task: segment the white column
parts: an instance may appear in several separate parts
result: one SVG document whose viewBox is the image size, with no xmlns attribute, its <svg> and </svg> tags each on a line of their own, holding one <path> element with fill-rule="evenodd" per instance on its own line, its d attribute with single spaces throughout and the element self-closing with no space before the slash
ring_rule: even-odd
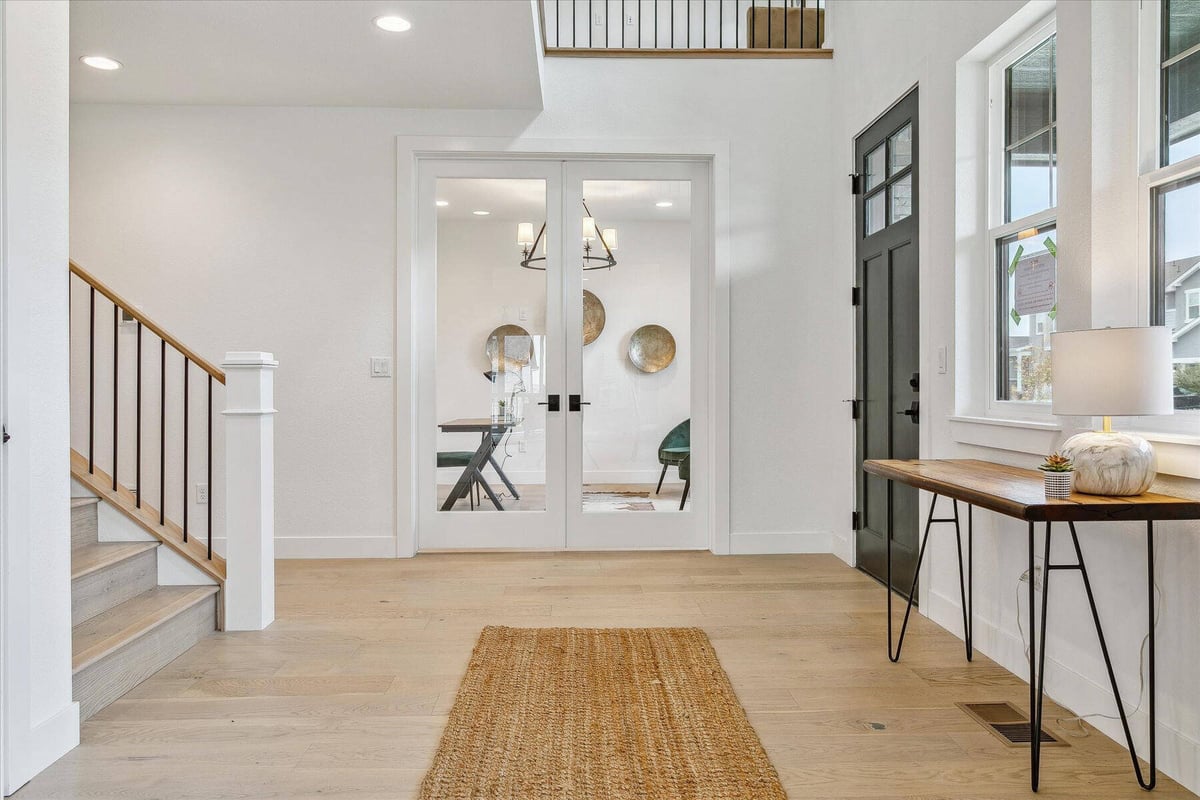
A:
<svg viewBox="0 0 1200 800">
<path fill-rule="evenodd" d="M 274 621 L 274 503 L 273 406 L 273 375 L 278 363 L 269 352 L 229 352 L 221 365 L 226 374 L 225 444 L 226 549 L 227 571 L 224 593 L 224 622 L 226 630 L 262 630 Z"/>
</svg>

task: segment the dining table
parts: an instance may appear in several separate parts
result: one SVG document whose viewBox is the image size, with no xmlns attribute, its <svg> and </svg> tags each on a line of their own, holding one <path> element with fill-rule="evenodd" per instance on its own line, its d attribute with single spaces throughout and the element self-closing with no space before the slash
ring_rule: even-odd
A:
<svg viewBox="0 0 1200 800">
<path fill-rule="evenodd" d="M 520 499 L 520 494 L 495 458 L 495 450 L 506 434 L 515 427 L 515 421 L 507 418 L 462 418 L 439 423 L 438 428 L 444 433 L 480 433 L 480 443 L 441 507 L 442 512 L 451 510 L 458 501 L 472 491 L 472 483 L 477 483 L 499 512 L 505 510 L 501 501 L 484 476 L 483 469 L 489 463 L 514 499 Z"/>
</svg>

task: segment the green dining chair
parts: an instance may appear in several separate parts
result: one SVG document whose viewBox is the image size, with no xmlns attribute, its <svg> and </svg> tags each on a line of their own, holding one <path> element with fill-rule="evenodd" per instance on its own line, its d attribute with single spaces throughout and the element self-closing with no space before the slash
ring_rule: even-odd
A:
<svg viewBox="0 0 1200 800">
<path fill-rule="evenodd" d="M 663 466 L 655 493 L 659 495 L 668 467 L 673 465 L 679 467 L 688 457 L 690 453 L 690 417 L 673 428 L 661 442 L 658 452 L 658 459 Z"/>
<path fill-rule="evenodd" d="M 437 456 L 437 468 L 464 468 L 468 466 L 475 453 L 471 451 L 438 451 Z M 479 500 L 479 486 L 476 480 L 472 480 L 473 490 L 467 493 L 470 503 L 471 511 Z"/>
<path fill-rule="evenodd" d="M 679 475 L 681 479 L 685 480 L 685 484 L 679 508 L 682 512 L 687 501 L 690 489 L 690 454 L 679 464 Z"/>
</svg>

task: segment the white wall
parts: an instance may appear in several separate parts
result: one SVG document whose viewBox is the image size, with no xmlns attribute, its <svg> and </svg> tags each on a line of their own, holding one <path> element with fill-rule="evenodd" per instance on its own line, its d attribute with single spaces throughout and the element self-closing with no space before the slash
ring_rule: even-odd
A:
<svg viewBox="0 0 1200 800">
<path fill-rule="evenodd" d="M 78 705 L 72 701 L 71 662 L 69 477 L 65 458 L 68 439 L 67 333 L 68 147 L 68 3 L 9 0 L 0 5 L 3 46 L 3 107 L 2 222 L 4 297 L 3 409 L 5 426 L 13 438 L 4 446 L 1 598 L 3 649 L 3 792 L 8 795 L 78 742 Z"/>
<path fill-rule="evenodd" d="M 853 137 L 914 84 L 920 84 L 921 310 L 923 457 L 979 457 L 1028 467 L 1073 431 L 1070 419 L 1062 430 L 995 428 L 949 421 L 954 413 L 979 413 L 988 389 L 976 379 L 989 334 L 977 327 L 986 314 L 981 291 L 993 267 L 979 243 L 978 219 L 972 207 L 985 167 L 965 145 L 987 128 L 980 66 L 955 64 L 1022 7 L 1023 3 L 841 3 L 831 21 L 836 85 L 858 90 L 836 92 L 834 162 L 851 171 Z M 1137 47 L 1134 3 L 1068 3 L 1059 4 L 1058 114 L 1062 121 L 1059 205 L 1061 329 L 1137 323 L 1137 222 L 1127 192 L 1136 190 L 1136 160 L 1130 148 L 1137 104 L 1129 74 Z M 1158 525 L 1158 584 L 1161 589 L 1158 664 L 1159 766 L 1193 790 L 1200 789 L 1200 697 L 1195 690 L 1200 651 L 1192 610 L 1200 587 L 1200 524 L 1175 522 Z M 1146 629 L 1144 528 L 1136 525 L 1083 524 L 1079 531 L 1120 684 L 1130 706 L 1137 704 L 1138 648 Z M 975 646 L 1023 678 L 1027 674 L 1020 628 L 1028 612 L 1020 576 L 1027 566 L 1025 525 L 977 511 L 975 535 Z M 1047 693 L 1079 713 L 1116 714 L 1079 578 L 1056 574 L 1047 660 Z M 962 629 L 953 539 L 935 530 L 922 583 L 922 611 L 955 633 Z M 848 282 L 853 265 L 852 205 L 848 198 L 836 204 L 837 256 Z M 1189 496 L 1200 496 L 1197 481 L 1163 477 L 1156 489 Z M 1055 559 L 1068 563 L 1072 554 L 1064 530 L 1056 536 Z M 1118 721 L 1094 717 L 1090 722 L 1123 742 Z M 936 347 L 948 346 L 950 370 L 936 374 Z M 1147 722 L 1144 702 L 1132 725 L 1144 732 Z M 1029 8 L 1029 23 L 1047 9 Z M 1138 748 L 1144 755 L 1145 735 L 1137 733 Z M 845 540 L 838 551 L 848 555 L 853 547 Z"/>
<path fill-rule="evenodd" d="M 606 308 L 606 325 L 599 338 L 584 348 L 584 395 L 591 403 L 584 421 L 584 480 L 597 483 L 657 482 L 660 471 L 656 450 L 667 432 L 690 415 L 690 227 L 687 223 L 635 221 L 603 218 L 605 226 L 617 226 L 620 245 L 617 268 L 586 272 L 585 288 L 596 294 Z M 546 273 L 521 268 L 515 241 L 517 220 L 446 220 L 438 226 L 438 420 L 487 416 L 493 387 L 481 374 L 492 367 L 483 346 L 491 330 L 502 324 L 519 324 L 536 337 L 546 333 Z M 543 393 L 527 399 L 524 425 L 510 436 L 504 470 L 514 482 L 542 483 L 545 469 L 545 408 L 534 404 Z M 673 333 L 677 347 L 676 360 L 666 369 L 654 374 L 642 373 L 631 364 L 626 353 L 633 330 L 649 323 L 661 324 Z M 439 434 L 438 450 L 473 450 L 478 445 L 478 434 Z M 454 481 L 461 469 L 444 470 L 438 481 Z M 529 319 L 519 319 L 523 308 Z M 527 452 L 518 451 L 523 440 Z"/>
<path fill-rule="evenodd" d="M 718 139 L 729 141 L 730 230 L 719 232 L 731 246 L 731 528 L 736 534 L 786 533 L 846 531 L 850 506 L 851 428 L 811 422 L 843 414 L 851 372 L 849 343 L 829 335 L 846 316 L 846 280 L 831 268 L 828 143 L 831 61 L 555 60 L 546 62 L 546 106 L 543 112 L 430 112 L 372 109 L 75 106 L 72 110 L 72 255 L 192 346 L 210 357 L 253 341 L 288 366 L 277 375 L 277 537 L 279 555 L 394 555 L 393 468 L 394 382 L 368 378 L 368 357 L 391 354 L 394 317 L 396 135 L 510 136 L 535 138 Z M 597 112 L 592 95 L 577 88 L 598 83 L 620 100 Z M 703 87 L 706 104 L 681 87 Z M 400 187 L 402 208 L 409 208 L 408 187 Z"/>
</svg>

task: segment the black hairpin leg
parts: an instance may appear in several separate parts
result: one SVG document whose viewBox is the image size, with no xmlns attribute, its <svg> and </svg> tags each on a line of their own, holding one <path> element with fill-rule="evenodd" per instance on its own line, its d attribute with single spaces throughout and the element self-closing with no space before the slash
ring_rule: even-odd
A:
<svg viewBox="0 0 1200 800">
<path fill-rule="evenodd" d="M 886 540 L 888 653 L 890 661 L 897 663 L 899 659 L 916 592 L 917 580 L 933 523 L 953 523 L 955 527 L 960 579 L 960 590 L 964 619 L 964 635 L 966 646 L 967 661 L 971 661 L 973 654 L 971 627 L 971 610 L 968 601 L 969 596 L 964 579 L 964 568 L 957 500 L 953 500 L 953 517 L 937 519 L 934 515 L 936 504 L 940 496 L 934 493 L 931 503 L 907 599 L 907 605 L 900 632 L 893 651 L 891 531 L 887 532 Z M 972 546 L 971 518 L 970 504 L 968 507 L 968 545 Z"/>
<path fill-rule="evenodd" d="M 1153 521 L 1147 521 L 1148 674 L 1149 740 L 1149 775 L 1143 773 L 1115 675 L 1078 536 L 1073 521 L 1068 523 L 1077 560 L 1076 564 L 1050 564 L 1051 523 L 1046 525 L 1042 606 L 1040 629 L 1036 637 L 1031 633 L 1030 656 L 1031 678 L 1030 686 L 1031 730 L 1031 788 L 1037 792 L 1039 782 L 1041 731 L 1043 719 L 1044 674 L 1049 577 L 1054 570 L 1077 570 L 1081 576 L 1131 759 L 1138 784 L 1145 790 L 1153 790 L 1157 780 L 1156 757 L 1155 652 L 1154 608 L 1154 562 Z M 1029 524 L 1030 595 L 1030 625 L 1033 632 L 1035 589 L 1033 523 Z M 1037 658 L 1036 684 L 1033 677 L 1036 641 L 1040 641 L 1041 650 Z"/>
</svg>

